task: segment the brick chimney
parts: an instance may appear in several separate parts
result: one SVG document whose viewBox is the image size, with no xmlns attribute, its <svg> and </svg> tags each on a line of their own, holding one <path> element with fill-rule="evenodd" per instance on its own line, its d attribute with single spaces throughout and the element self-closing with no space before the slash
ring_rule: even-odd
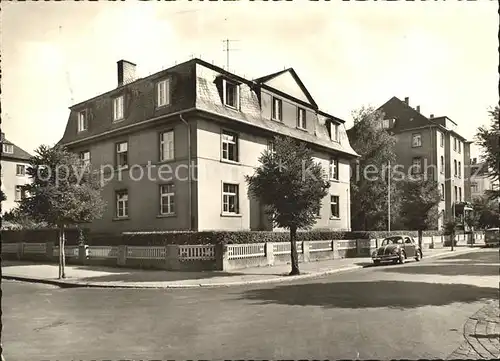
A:
<svg viewBox="0 0 500 361">
<path fill-rule="evenodd" d="M 434 118 L 434 114 L 430 114 L 430 119 L 433 119 Z"/>
<path fill-rule="evenodd" d="M 421 107 L 420 109 L 420 105 L 419 104 L 416 108 L 416 111 L 420 113 Z"/>
<path fill-rule="evenodd" d="M 405 100 L 404 101 L 406 105 L 409 105 L 409 97 L 405 97 Z"/>
<path fill-rule="evenodd" d="M 121 60 L 117 62 L 118 78 L 118 87 L 119 87 L 132 82 L 136 80 L 136 64 L 133 63 L 125 60 Z"/>
</svg>

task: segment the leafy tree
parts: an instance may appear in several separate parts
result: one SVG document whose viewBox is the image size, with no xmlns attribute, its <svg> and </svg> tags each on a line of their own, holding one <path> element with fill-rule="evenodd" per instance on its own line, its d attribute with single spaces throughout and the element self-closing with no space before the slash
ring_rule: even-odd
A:
<svg viewBox="0 0 500 361">
<path fill-rule="evenodd" d="M 48 225 L 44 222 L 39 222 L 33 219 L 30 215 L 25 213 L 18 207 L 17 207 L 12 210 L 4 214 L 3 219 L 4 221 L 12 223 L 11 228 L 20 229 L 31 229 L 44 228 Z"/>
<path fill-rule="evenodd" d="M 491 169 L 490 174 L 490 178 L 494 181 L 498 181 L 500 178 L 500 130 L 499 126 L 500 118 L 500 107 L 498 105 L 493 109 L 489 110 L 490 122 L 490 127 L 479 127 L 476 136 L 476 142 L 482 149 L 482 155 L 488 169 Z M 489 190 L 485 193 L 492 199 L 500 197 L 500 189 L 496 189 L 492 190 Z"/>
<path fill-rule="evenodd" d="M 401 183 L 401 216 L 403 223 L 407 229 L 416 229 L 418 232 L 418 237 L 419 245 L 422 246 L 422 236 L 423 230 L 432 229 L 436 229 L 438 221 L 439 213 L 438 207 L 441 200 L 441 196 L 438 183 L 432 179 L 422 176 L 417 177 L 411 176 L 404 179 Z"/>
<path fill-rule="evenodd" d="M 98 172 L 93 172 L 90 167 L 83 165 L 77 155 L 60 146 L 52 147 L 42 145 L 35 151 L 35 155 L 30 159 L 30 163 L 27 169 L 27 173 L 33 182 L 23 186 L 28 196 L 19 202 L 20 212 L 29 216 L 39 222 L 45 222 L 50 226 L 56 226 L 59 230 L 59 278 L 65 278 L 65 257 L 64 253 L 65 239 L 65 229 L 70 225 L 90 222 L 102 215 L 105 205 L 100 195 L 100 186 Z"/>
<path fill-rule="evenodd" d="M 330 184 L 326 179 L 326 175 L 321 165 L 313 161 L 311 150 L 307 148 L 305 143 L 294 140 L 288 137 L 276 137 L 273 144 L 274 152 L 267 150 L 259 157 L 260 165 L 252 176 L 246 176 L 246 180 L 249 186 L 249 193 L 259 200 L 264 207 L 274 226 L 289 229 L 291 246 L 291 270 L 290 275 L 300 274 L 296 245 L 296 233 L 298 229 L 308 229 L 316 223 L 316 215 L 321 206 L 321 200 L 327 195 Z"/>
<path fill-rule="evenodd" d="M 351 192 L 351 225 L 353 230 L 387 230 L 388 218 L 388 174 L 387 167 L 390 161 L 393 165 L 396 158 L 394 148 L 397 139 L 381 126 L 385 114 L 370 107 L 364 107 L 359 110 L 353 112 L 354 126 L 348 130 L 350 145 L 361 157 L 352 165 L 353 171 L 350 184 Z M 394 180 L 394 172 L 391 170 L 391 214 L 397 214 L 399 207 L 397 184 Z"/>
<path fill-rule="evenodd" d="M 3 191 L 2 189 L 0 192 L 1 192 L 0 197 L 0 201 L 2 202 L 6 200 L 7 198 L 4 192 Z"/>
<path fill-rule="evenodd" d="M 468 224 L 473 226 L 477 229 L 484 229 L 496 227 L 500 227 L 500 215 L 498 199 L 491 199 L 487 196 L 483 196 L 474 198 L 472 204 L 473 211 L 467 213 L 469 218 L 466 220 Z"/>
</svg>

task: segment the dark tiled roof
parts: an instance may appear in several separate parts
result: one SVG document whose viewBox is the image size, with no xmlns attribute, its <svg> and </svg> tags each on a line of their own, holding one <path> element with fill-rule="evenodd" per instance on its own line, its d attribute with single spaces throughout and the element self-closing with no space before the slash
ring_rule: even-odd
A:
<svg viewBox="0 0 500 361">
<path fill-rule="evenodd" d="M 309 133 L 277 122 L 265 119 L 262 115 L 257 94 L 259 84 L 254 81 L 248 80 L 240 77 L 199 59 L 195 59 L 165 70 L 116 89 L 97 97 L 78 104 L 72 107 L 64 135 L 58 144 L 65 144 L 94 137 L 140 123 L 172 113 L 191 110 L 199 110 L 211 114 L 228 117 L 234 120 L 276 133 L 287 135 L 353 156 L 358 156 L 350 146 L 342 123 L 339 128 L 340 144 L 332 141 L 329 137 L 325 121 L 329 118 L 340 120 L 323 112 L 318 113 L 315 119 L 314 132 Z M 221 75 L 240 80 L 240 97 L 241 111 L 232 110 L 223 105 L 217 86 L 217 80 Z M 154 86 L 156 81 L 168 75 L 173 76 L 172 91 L 172 105 L 163 109 L 155 109 L 155 95 Z M 117 123 L 112 123 L 113 97 L 123 93 L 125 97 L 125 119 Z M 89 116 L 89 130 L 77 133 L 77 115 L 79 110 L 87 109 Z M 290 71 L 299 86 L 303 86 L 292 68 L 281 72 Z M 275 73 L 267 77 L 273 77 L 279 74 Z M 309 94 L 304 86 L 303 92 Z"/>
<path fill-rule="evenodd" d="M 32 156 L 27 152 L 19 147 L 13 143 L 4 138 L 4 139 L 2 143 L 2 159 L 10 160 L 24 160 L 28 161 Z M 12 154 L 6 153 L 3 152 L 3 144 L 8 144 L 13 145 L 13 152 Z"/>
</svg>

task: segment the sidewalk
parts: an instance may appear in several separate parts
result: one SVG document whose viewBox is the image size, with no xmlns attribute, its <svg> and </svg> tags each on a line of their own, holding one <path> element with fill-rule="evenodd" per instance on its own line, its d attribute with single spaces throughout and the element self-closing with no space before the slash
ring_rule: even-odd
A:
<svg viewBox="0 0 500 361">
<path fill-rule="evenodd" d="M 63 287 L 100 287 L 123 288 L 181 288 L 222 287 L 255 284 L 275 283 L 312 278 L 340 272 L 358 269 L 373 265 L 370 257 L 359 257 L 304 263 L 300 264 L 301 275 L 295 276 L 288 276 L 290 265 L 284 265 L 265 267 L 248 268 L 229 272 L 219 271 L 191 272 L 177 272 L 173 271 L 130 269 L 93 266 L 66 265 L 66 279 L 58 280 L 58 265 L 16 261 L 2 261 L 2 278 L 57 285 Z M 423 260 L 436 257 L 476 251 L 478 248 L 462 248 L 452 252 L 448 249 L 437 249 L 425 251 Z"/>
</svg>

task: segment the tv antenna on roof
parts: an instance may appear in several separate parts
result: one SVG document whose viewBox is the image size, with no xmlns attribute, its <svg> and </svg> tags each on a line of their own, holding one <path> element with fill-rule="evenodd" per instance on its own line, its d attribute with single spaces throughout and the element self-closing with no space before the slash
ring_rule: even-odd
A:
<svg viewBox="0 0 500 361">
<path fill-rule="evenodd" d="M 230 51 L 237 51 L 240 49 L 230 48 L 230 42 L 236 42 L 240 40 L 234 40 L 226 39 L 222 41 L 225 46 L 226 47 L 222 50 L 226 52 L 226 70 L 229 71 L 229 55 Z"/>
</svg>

